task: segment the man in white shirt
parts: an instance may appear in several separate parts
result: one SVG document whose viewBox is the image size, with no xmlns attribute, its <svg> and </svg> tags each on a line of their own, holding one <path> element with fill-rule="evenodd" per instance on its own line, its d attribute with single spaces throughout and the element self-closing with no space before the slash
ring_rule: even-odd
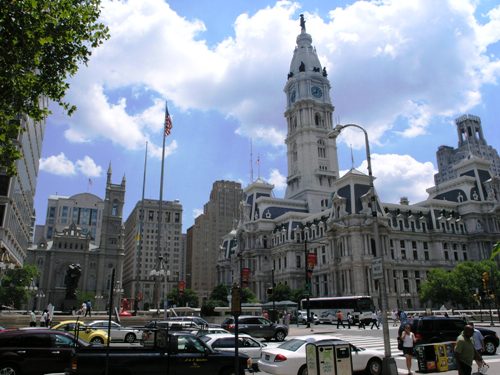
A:
<svg viewBox="0 0 500 375">
<path fill-rule="evenodd" d="M 482 355 L 484 351 L 484 338 L 480 331 L 476 328 L 474 327 L 474 323 L 470 321 L 469 325 L 473 327 L 474 331 L 473 332 L 473 336 L 472 336 L 474 344 L 474 347 L 477 352 Z M 480 363 L 476 360 L 476 364 L 480 367 Z"/>
</svg>

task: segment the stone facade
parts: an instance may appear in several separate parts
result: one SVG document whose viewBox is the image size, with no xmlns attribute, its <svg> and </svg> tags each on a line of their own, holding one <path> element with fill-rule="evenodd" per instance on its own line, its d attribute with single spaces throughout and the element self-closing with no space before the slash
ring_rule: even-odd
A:
<svg viewBox="0 0 500 375">
<path fill-rule="evenodd" d="M 287 143 L 288 151 L 288 187 L 285 199 L 273 198 L 273 186 L 261 180 L 253 181 L 244 191 L 238 227 L 224 236 L 218 259 L 218 280 L 228 285 L 240 281 L 240 268 L 250 268 L 249 286 L 261 301 L 266 302 L 266 288 L 271 286 L 271 276 L 273 268 L 275 283 L 286 283 L 293 289 L 301 289 L 306 287 L 305 265 L 308 253 L 315 253 L 317 262 L 310 278 L 311 296 L 372 295 L 376 307 L 380 306 L 380 288 L 372 273 L 372 265 L 375 258 L 383 260 L 389 308 L 423 308 L 417 296 L 421 283 L 425 280 L 429 269 L 437 267 L 451 269 L 463 260 L 481 260 L 489 257 L 493 244 L 500 239 L 500 178 L 492 170 L 493 163 L 487 158 L 497 152 L 478 155 L 467 153 L 450 161 L 453 174 L 427 190 L 429 199 L 412 205 L 404 197 L 399 204 L 385 203 L 379 200 L 369 176 L 354 169 L 339 178 L 336 147 L 328 137 L 328 133 L 333 130 L 331 119 L 333 108 L 328 91 L 330 86 L 303 24 L 284 90 L 288 99 L 285 114 L 288 125 Z M 376 247 L 375 225 L 380 239 L 380 248 Z"/>
<path fill-rule="evenodd" d="M 29 249 L 27 262 L 36 265 L 40 273 L 39 280 L 35 280 L 39 290 L 43 291 L 46 299 L 37 305 L 43 307 L 52 302 L 56 309 L 69 310 L 73 306 L 67 306 L 66 296 L 65 275 L 70 264 L 79 264 L 82 271 L 78 284 L 77 291 L 83 294 L 90 295 L 93 302 L 94 309 L 104 309 L 109 296 L 109 291 L 121 283 L 124 257 L 124 233 L 122 218 L 125 193 L 125 178 L 122 179 L 121 184 L 112 184 L 111 179 L 112 174 L 110 165 L 108 171 L 105 197 L 102 212 L 100 246 L 93 245 L 90 232 L 83 232 L 75 223 L 71 223 L 61 231 L 54 231 L 52 240 L 48 241 L 44 239 Z M 116 285 L 111 285 L 112 269 L 115 269 Z"/>
</svg>

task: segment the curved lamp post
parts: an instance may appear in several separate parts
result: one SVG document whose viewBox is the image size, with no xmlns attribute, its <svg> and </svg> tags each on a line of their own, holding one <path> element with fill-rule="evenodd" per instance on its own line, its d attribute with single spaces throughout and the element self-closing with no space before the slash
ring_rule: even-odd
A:
<svg viewBox="0 0 500 375">
<path fill-rule="evenodd" d="M 382 320 L 383 328 L 384 350 L 383 370 L 382 370 L 384 375 L 397 375 L 398 371 L 395 361 L 391 356 L 391 351 L 389 333 L 389 329 L 387 319 L 387 311 L 388 299 L 386 287 L 384 260 L 383 250 L 382 251 L 378 225 L 377 210 L 377 205 L 374 187 L 374 180 L 372 172 L 370 148 L 369 145 L 368 134 L 364 128 L 356 124 L 348 124 L 342 125 L 338 124 L 328 135 L 328 138 L 335 139 L 339 136 L 342 130 L 349 127 L 354 127 L 364 132 L 368 174 L 371 193 L 371 208 L 373 223 L 373 234 L 376 250 L 375 255 L 379 257 L 382 276 L 380 279 L 380 287 Z"/>
</svg>

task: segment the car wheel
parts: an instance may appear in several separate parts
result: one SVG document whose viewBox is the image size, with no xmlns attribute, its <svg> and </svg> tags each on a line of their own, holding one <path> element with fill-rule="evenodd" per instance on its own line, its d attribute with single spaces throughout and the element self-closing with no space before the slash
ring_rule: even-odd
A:
<svg viewBox="0 0 500 375">
<path fill-rule="evenodd" d="M 279 330 L 279 331 L 276 332 L 275 337 L 276 341 L 283 342 L 286 336 L 286 335 L 284 331 Z"/>
<path fill-rule="evenodd" d="M 89 341 L 91 342 L 89 343 L 94 344 L 102 344 L 100 345 L 104 344 L 104 340 L 102 338 L 98 337 L 95 337 Z"/>
<path fill-rule="evenodd" d="M 134 333 L 129 333 L 127 334 L 126 334 L 125 338 L 125 342 L 130 343 L 134 343 L 136 339 L 136 337 Z"/>
<path fill-rule="evenodd" d="M 308 372 L 307 365 L 302 365 L 299 369 L 298 373 L 296 374 L 299 375 L 308 375 Z"/>
<path fill-rule="evenodd" d="M 17 368 L 16 366 L 8 364 L 4 364 L 0 366 L 0 375 L 19 375 L 20 373 Z"/>
<path fill-rule="evenodd" d="M 485 340 L 484 344 L 485 348 L 485 353 L 489 355 L 493 355 L 495 354 L 497 349 L 494 344 L 491 340 Z"/>
<path fill-rule="evenodd" d="M 370 375 L 380 375 L 382 372 L 382 363 L 379 359 L 373 358 L 369 360 L 369 361 L 366 368 L 366 373 Z"/>
</svg>

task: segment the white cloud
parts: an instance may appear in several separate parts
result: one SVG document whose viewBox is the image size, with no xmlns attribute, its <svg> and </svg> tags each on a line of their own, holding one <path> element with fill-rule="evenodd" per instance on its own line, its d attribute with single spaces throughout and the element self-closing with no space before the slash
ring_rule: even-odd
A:
<svg viewBox="0 0 500 375">
<path fill-rule="evenodd" d="M 141 113 L 132 115 L 125 99 L 111 99 L 109 92 L 114 90 L 139 88 L 170 99 L 181 110 L 216 110 L 239 121 L 238 134 L 249 136 L 275 146 L 283 146 L 285 123 L 282 113 L 286 102 L 282 92 L 293 51 L 295 36 L 299 31 L 297 10 L 300 4 L 282 0 L 251 15 L 242 14 L 234 21 L 234 35 L 211 47 L 203 40 L 204 24 L 198 20 L 189 20 L 174 12 L 166 2 L 154 0 L 130 0 L 125 2 L 105 1 L 102 18 L 110 26 L 111 38 L 93 54 L 88 68 L 83 67 L 73 79 L 68 99 L 79 107 L 79 111 L 70 119 L 63 120 L 69 126 L 64 135 L 71 141 L 84 142 L 96 138 L 106 138 L 127 149 L 142 148 L 146 140 L 158 139 L 163 115 L 163 101 L 159 100 Z M 399 121 L 397 132 L 408 138 L 422 135 L 434 116 L 454 116 L 462 113 L 480 102 L 482 85 L 496 81 L 500 73 L 500 63 L 487 54 L 487 47 L 500 40 L 500 7 L 491 10 L 481 25 L 474 19 L 475 1 L 436 2 L 432 0 L 408 1 L 389 1 L 359 2 L 332 10 L 326 20 L 306 12 L 307 27 L 334 88 L 331 93 L 341 122 L 356 122 L 366 127 L 375 143 Z"/>
<path fill-rule="evenodd" d="M 99 177 L 101 174 L 102 170 L 103 170 L 101 166 L 96 165 L 95 161 L 90 157 L 89 156 L 85 156 L 82 160 L 78 160 L 75 164 L 78 171 L 85 176 L 90 177 Z"/>
<path fill-rule="evenodd" d="M 39 169 L 52 174 L 66 176 L 75 175 L 76 173 L 74 164 L 66 158 L 65 154 L 61 152 L 59 155 L 55 155 L 40 159 L 40 165 Z"/>
<path fill-rule="evenodd" d="M 281 172 L 277 169 L 272 169 L 270 173 L 270 176 L 268 180 L 269 183 L 274 185 L 275 190 L 279 191 L 283 191 L 285 190 L 287 186 L 286 177 L 280 173 Z"/>
<path fill-rule="evenodd" d="M 69 160 L 62 151 L 59 155 L 55 155 L 40 159 L 40 170 L 56 175 L 65 176 L 72 176 L 79 173 L 87 177 L 98 177 L 101 175 L 103 168 L 95 163 L 95 162 L 91 157 L 87 156 L 74 162 Z"/>
<path fill-rule="evenodd" d="M 421 163 L 408 155 L 386 154 L 371 154 L 373 174 L 376 178 L 374 183 L 378 194 L 382 201 L 396 203 L 404 196 L 409 198 L 410 203 L 416 203 L 427 199 L 426 189 L 434 185 L 433 177 L 436 172 L 432 163 L 428 162 Z M 365 159 L 357 169 L 367 174 L 367 163 Z"/>
</svg>

